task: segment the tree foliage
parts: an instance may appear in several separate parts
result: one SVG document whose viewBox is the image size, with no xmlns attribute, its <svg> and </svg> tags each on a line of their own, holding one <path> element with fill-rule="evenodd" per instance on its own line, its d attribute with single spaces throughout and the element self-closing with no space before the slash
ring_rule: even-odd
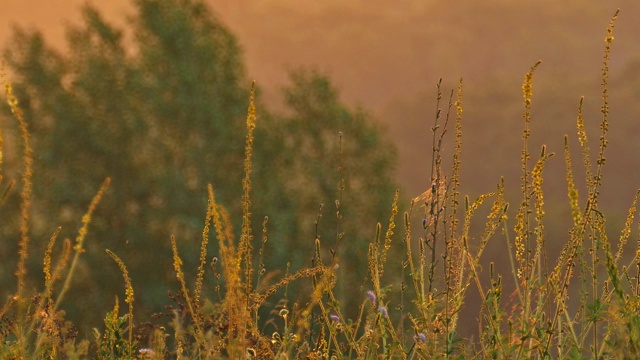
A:
<svg viewBox="0 0 640 360">
<path fill-rule="evenodd" d="M 84 276 L 73 285 L 70 297 L 86 297 L 86 302 L 74 302 L 69 314 L 93 323 L 120 290 L 119 276 L 103 250 L 109 247 L 130 267 L 140 303 L 137 309 L 158 310 L 167 302 L 166 291 L 175 287 L 171 266 L 169 238 L 173 233 L 184 251 L 187 269 L 195 267 L 206 207 L 206 183 L 213 183 L 217 199 L 239 220 L 245 127 L 244 122 L 248 101 L 248 85 L 238 41 L 200 0 L 134 0 L 136 12 L 127 31 L 111 26 L 94 8 L 83 7 L 83 23 L 68 30 L 68 52 L 60 52 L 47 45 L 40 33 L 16 29 L 13 42 L 4 55 L 14 77 L 16 92 L 32 127 L 36 157 L 34 183 L 35 194 L 33 238 L 45 240 L 58 225 L 63 227 L 63 235 L 71 239 L 90 200 L 106 176 L 112 178 L 112 186 L 94 217 L 83 262 Z M 255 145 L 252 211 L 258 219 L 269 215 L 266 271 L 281 269 L 287 261 L 295 267 L 308 264 L 313 254 L 314 226 L 320 202 L 324 204 L 321 239 L 325 250 L 336 247 L 335 237 L 342 237 L 337 259 L 363 254 L 375 231 L 375 221 L 386 218 L 394 187 L 391 179 L 395 150 L 364 112 L 350 109 L 340 101 L 328 78 L 312 71 L 293 72 L 290 86 L 285 90 L 287 115 L 268 113 L 261 104 Z M 31 258 L 31 274 L 39 274 L 38 251 Z M 335 203 L 338 198 L 343 219 L 338 225 Z M 364 274 L 366 257 L 362 256 L 360 274 Z M 216 255 L 218 245 L 211 245 L 209 255 Z M 257 220 L 254 233 L 259 233 L 261 221 Z"/>
</svg>

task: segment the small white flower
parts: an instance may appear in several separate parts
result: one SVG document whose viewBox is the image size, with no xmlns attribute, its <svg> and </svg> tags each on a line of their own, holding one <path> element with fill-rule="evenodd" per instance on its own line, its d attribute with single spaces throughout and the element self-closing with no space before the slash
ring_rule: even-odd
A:
<svg viewBox="0 0 640 360">
<path fill-rule="evenodd" d="M 142 355 L 142 358 L 151 358 L 154 354 L 155 356 L 155 351 L 151 349 L 147 348 L 142 348 L 137 351 Z"/>
</svg>

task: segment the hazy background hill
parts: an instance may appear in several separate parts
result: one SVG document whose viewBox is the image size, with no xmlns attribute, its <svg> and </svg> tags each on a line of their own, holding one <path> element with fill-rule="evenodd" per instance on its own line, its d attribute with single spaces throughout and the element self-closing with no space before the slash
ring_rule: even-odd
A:
<svg viewBox="0 0 640 360">
<path fill-rule="evenodd" d="M 294 1 L 281 0 L 269 2 L 255 1 L 243 6 L 231 1 L 214 2 L 220 14 L 237 33 L 245 47 L 249 72 L 270 89 L 276 89 L 283 80 L 283 69 L 289 66 L 314 65 L 330 74 L 347 100 L 359 104 L 372 111 L 382 123 L 386 124 L 392 137 L 398 145 L 401 160 L 399 178 L 411 194 L 423 190 L 427 178 L 426 163 L 429 146 L 426 136 L 434 114 L 435 82 L 444 77 L 446 87 L 453 88 L 461 76 L 465 82 L 465 123 L 466 127 L 464 181 L 471 191 L 484 191 L 496 181 L 497 173 L 512 177 L 518 166 L 521 101 L 520 87 L 524 73 L 538 59 L 544 60 L 534 82 L 534 139 L 547 143 L 552 151 L 561 151 L 562 133 L 573 133 L 575 110 L 580 96 L 585 95 L 587 106 L 597 111 L 599 104 L 599 82 L 604 30 L 616 6 L 622 9 L 614 46 L 612 76 L 620 76 L 640 54 L 636 41 L 640 26 L 634 19 L 640 12 L 640 5 L 632 1 L 610 2 L 545 1 L 526 3 L 511 1 L 460 1 L 446 2 L 400 1 L 390 5 L 386 2 L 354 1 L 327 1 L 311 6 Z M 627 78 L 613 89 L 613 132 L 623 137 L 633 122 L 633 102 L 622 100 L 623 88 L 632 88 L 631 79 Z M 612 153 L 620 149 L 617 157 L 633 162 L 634 140 L 621 140 L 627 144 L 612 144 Z M 598 120 L 598 112 L 590 112 L 588 120 L 594 125 Z M 611 176 L 617 172 L 609 169 Z"/>
</svg>

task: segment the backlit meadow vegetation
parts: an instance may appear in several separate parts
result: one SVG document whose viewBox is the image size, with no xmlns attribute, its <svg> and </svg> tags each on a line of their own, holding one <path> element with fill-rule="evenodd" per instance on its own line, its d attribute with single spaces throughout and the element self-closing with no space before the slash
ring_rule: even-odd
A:
<svg viewBox="0 0 640 360">
<path fill-rule="evenodd" d="M 214 71 L 194 78 L 190 56 L 171 64 L 152 63 L 172 42 L 151 32 L 172 27 L 154 27 L 153 14 L 165 9 L 177 28 L 188 25 L 184 14 L 202 15 L 203 8 L 166 1 L 140 1 L 140 37 L 147 41 L 134 62 L 125 61 L 118 35 L 88 9 L 88 28 L 75 33 L 77 53 L 91 60 L 69 70 L 62 57 L 26 67 L 44 49 L 36 36 L 20 33 L 27 49 L 9 64 L 20 80 L 15 87 L 5 78 L 5 95 L 17 129 L 16 146 L 2 146 L 2 155 L 23 147 L 18 179 L 1 178 L 3 215 L 16 234 L 15 277 L 4 276 L 2 290 L 9 294 L 0 312 L 0 357 L 9 359 L 74 358 L 124 359 L 207 358 L 319 359 L 436 358 L 638 358 L 640 354 L 640 239 L 630 246 L 637 199 L 629 199 L 628 217 L 617 235 L 612 236 L 599 205 L 609 125 L 609 62 L 616 12 L 607 29 L 602 70 L 600 134 L 586 134 L 582 98 L 577 105 L 576 135 L 566 135 L 563 153 L 572 225 L 563 239 L 548 239 L 544 225 L 556 220 L 545 217 L 543 184 L 545 164 L 555 153 L 529 143 L 534 97 L 534 73 L 544 66 L 536 62 L 525 75 L 522 87 L 521 201 L 510 205 L 505 199 L 506 184 L 496 175 L 496 189 L 474 199 L 459 193 L 465 133 L 463 129 L 463 81 L 450 93 L 437 84 L 436 110 L 431 129 L 431 182 L 423 194 L 404 205 L 399 191 L 387 193 L 389 157 L 371 150 L 386 144 L 362 114 L 353 113 L 339 103 L 326 79 L 314 73 L 294 73 L 287 95 L 297 120 L 287 121 L 261 110 L 255 84 L 246 90 L 209 87 L 199 82 L 222 79 L 229 53 L 211 58 Z M 59 177 L 77 177 L 78 193 L 87 191 L 83 171 L 106 176 L 95 182 L 89 199 L 75 222 L 78 234 L 65 239 L 58 224 L 34 224 L 49 217 L 38 208 L 38 195 L 55 190 L 67 194 L 47 201 L 60 202 L 62 217 L 75 215 L 75 188 L 65 188 Z M 210 99 L 228 99 L 206 111 L 170 107 L 172 85 L 192 90 L 178 105 L 191 106 L 201 90 Z M 98 293 L 112 310 L 99 314 L 103 323 L 77 324 L 69 321 L 67 311 L 76 311 L 75 319 L 92 318 L 95 309 L 81 305 L 100 288 L 113 289 L 113 294 Z M 69 149 L 38 158 L 37 146 L 65 147 L 61 142 L 81 134 L 87 157 L 68 161 Z M 230 42 L 221 31 L 215 41 L 196 31 L 191 41 L 182 39 L 178 51 L 215 49 Z M 497 274 L 494 264 L 483 261 L 483 252 L 489 242 L 505 242 L 504 261 L 511 265 L 511 273 Z M 207 148 L 223 145 L 207 137 L 207 125 L 237 141 L 227 155 L 206 160 Z M 198 225 L 168 217 L 154 223 L 152 210 L 164 207 L 200 213 Z M 231 120 L 238 120 L 236 97 L 243 98 L 242 121 L 230 125 L 242 130 L 244 141 L 220 122 L 198 123 L 224 109 Z M 139 310 L 141 293 L 167 305 L 151 317 Z M 167 225 L 166 236 L 136 248 L 139 234 Z M 107 284 L 101 274 L 89 278 L 94 287 L 73 291 L 80 278 L 103 271 L 119 278 Z M 153 289 L 135 279 L 152 270 L 172 275 L 153 282 Z M 141 222 L 141 230 L 102 209 L 112 207 Z M 100 151 L 123 157 L 117 166 L 101 163 Z M 112 104 L 97 103 L 90 93 L 95 90 L 101 95 L 117 93 Z M 92 72 L 110 67 L 119 75 L 93 80 Z M 480 311 L 467 320 L 464 308 L 472 301 L 481 302 Z M 221 29 L 202 16 L 194 30 Z M 84 115 L 93 121 L 61 126 L 66 114 L 81 121 Z M 174 158 L 192 142 L 204 159 L 185 151 L 183 158 Z M 548 254 L 549 241 L 563 243 L 560 255 Z M 95 134 L 106 131 L 112 136 L 103 144 L 92 143 Z M 95 248 L 107 262 L 84 261 Z M 276 149 L 259 141 L 275 141 L 289 157 L 280 158 Z M 37 161 L 59 163 L 63 170 L 36 166 Z M 206 201 L 182 204 L 185 198 L 198 193 Z M 179 128 L 170 121 L 185 121 L 199 131 Z M 136 170 L 150 159 L 157 163 L 157 169 Z M 37 226 L 52 229 L 46 237 L 35 235 Z M 332 197 L 321 206 L 313 192 Z M 193 180 L 210 171 L 210 184 Z M 579 150 L 569 148 L 569 138 L 578 137 Z M 313 211 L 287 212 L 314 203 Z M 122 235 L 122 244 L 99 240 Z M 261 126 L 275 126 L 276 133 L 261 133 Z M 280 164 L 265 162 L 264 156 L 278 157 Z M 112 56 L 105 63 L 94 49 Z M 272 170 L 274 166 L 294 169 L 289 173 Z M 165 142 L 153 147 L 139 140 Z M 189 243 L 197 228 L 198 245 Z M 143 72 L 157 66 L 158 76 Z M 37 137 L 47 129 L 53 138 Z M 154 192 L 153 183 L 168 187 Z M 584 187 L 575 180 L 583 172 Z M 151 129 L 147 117 L 159 122 Z M 169 171 L 184 166 L 184 174 Z M 49 172 L 38 181 L 38 171 Z M 167 263 L 157 252 L 166 251 Z M 146 185 L 136 189 L 136 179 Z M 91 332 L 77 331 L 89 325 Z M 194 194 L 180 192 L 189 187 Z"/>
</svg>

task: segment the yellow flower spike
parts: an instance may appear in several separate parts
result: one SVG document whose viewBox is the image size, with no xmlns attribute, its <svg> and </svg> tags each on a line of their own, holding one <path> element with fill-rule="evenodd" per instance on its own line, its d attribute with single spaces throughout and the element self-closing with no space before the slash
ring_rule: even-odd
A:
<svg viewBox="0 0 640 360">
<path fill-rule="evenodd" d="M 128 333 L 129 337 L 128 342 L 129 352 L 130 356 L 132 354 L 133 336 L 133 312 L 134 292 L 130 277 L 127 269 L 124 263 L 116 254 L 111 251 L 107 249 L 106 251 L 109 256 L 116 262 L 122 272 L 125 283 L 125 294 L 126 296 L 125 301 L 128 305 L 129 312 L 128 315 L 129 330 Z"/>
<path fill-rule="evenodd" d="M 247 129 L 245 149 L 244 169 L 245 175 L 242 184 L 243 189 L 242 204 L 242 222 L 241 233 L 237 256 L 238 265 L 244 262 L 245 278 L 245 295 L 248 296 L 251 291 L 252 275 L 252 244 L 251 223 L 251 214 L 250 210 L 251 204 L 250 198 L 251 188 L 252 158 L 254 137 L 253 132 L 255 128 L 256 115 L 255 98 L 255 80 L 251 86 L 249 106 L 247 112 L 246 125 Z"/>
<path fill-rule="evenodd" d="M 93 213 L 108 188 L 110 184 L 110 178 L 107 178 L 97 193 L 92 200 L 86 213 L 82 219 L 82 226 L 76 238 L 76 243 L 73 248 L 76 253 L 75 254 L 73 259 L 67 276 L 63 286 L 54 306 L 54 310 L 58 308 L 59 305 L 70 286 L 73 275 L 79 259 L 80 254 L 84 252 L 83 246 L 91 219 Z"/>
<path fill-rule="evenodd" d="M 28 257 L 29 231 L 29 223 L 31 203 L 33 167 L 33 151 L 30 144 L 30 135 L 23 111 L 19 106 L 18 99 L 14 96 L 12 85 L 7 81 L 3 68 L 0 75 L 4 81 L 6 98 L 12 113 L 18 122 L 19 126 L 19 130 L 23 145 L 23 160 L 24 170 L 22 174 L 22 179 L 23 187 L 21 193 L 21 203 L 20 208 L 21 212 L 20 229 L 21 238 L 19 244 L 19 258 L 16 273 L 18 286 L 16 297 L 21 298 L 24 286 L 24 277 L 26 273 L 25 263 Z"/>
</svg>

